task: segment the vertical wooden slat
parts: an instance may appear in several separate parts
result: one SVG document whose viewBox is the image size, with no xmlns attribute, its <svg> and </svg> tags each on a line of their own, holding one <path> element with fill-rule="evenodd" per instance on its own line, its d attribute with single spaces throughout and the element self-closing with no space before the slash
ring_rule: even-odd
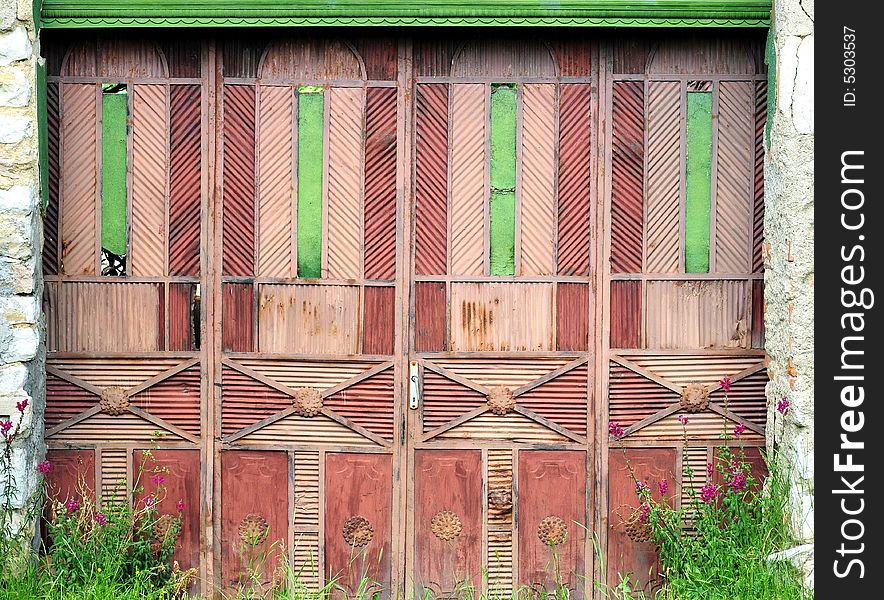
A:
<svg viewBox="0 0 884 600">
<path fill-rule="evenodd" d="M 258 260 L 257 271 L 260 276 L 271 277 L 292 277 L 292 206 L 296 199 L 293 175 L 295 139 L 293 92 L 291 87 L 262 85 L 259 89 L 258 207 Z"/>
<path fill-rule="evenodd" d="M 176 85 L 170 87 L 170 137 L 169 232 L 169 274 L 174 276 L 189 275 L 198 275 L 200 266 L 201 191 L 202 163 L 201 140 L 201 91 L 199 85 Z"/>
<path fill-rule="evenodd" d="M 415 287 L 415 309 L 414 318 L 415 350 L 419 352 L 427 352 L 442 351 L 446 349 L 446 299 L 445 282 L 416 282 Z"/>
<path fill-rule="evenodd" d="M 363 88 L 350 88 L 330 87 L 329 92 L 329 137 L 327 207 L 328 222 L 327 237 L 327 256 L 328 276 L 337 279 L 354 279 L 361 276 L 362 222 L 362 183 L 364 92 Z"/>
<path fill-rule="evenodd" d="M 764 165 L 765 143 L 764 139 L 767 117 L 767 98 L 768 90 L 766 81 L 755 81 L 755 125 L 754 148 L 754 191 L 752 271 L 757 272 L 763 269 L 764 215 Z"/>
<path fill-rule="evenodd" d="M 481 84 L 454 84 L 452 92 L 451 177 L 451 197 L 450 242 L 451 248 L 450 275 L 484 275 L 485 205 L 485 160 L 487 104 L 485 86 Z"/>
<path fill-rule="evenodd" d="M 523 88 L 521 182 L 519 205 L 521 213 L 521 228 L 520 263 L 522 275 L 552 275 L 555 271 L 554 245 L 556 222 L 555 170 L 556 150 L 555 114 L 556 106 L 556 90 L 554 84 L 526 84 Z"/>
<path fill-rule="evenodd" d="M 364 288 L 363 353 L 368 354 L 393 355 L 394 328 L 395 287 L 388 287 L 368 286 Z"/>
<path fill-rule="evenodd" d="M 167 243 L 165 216 L 166 216 L 168 147 L 167 97 L 165 84 L 140 85 L 132 85 L 133 98 L 132 133 L 132 213 L 130 256 L 130 272 L 136 276 L 157 276 L 165 274 L 165 255 Z"/>
<path fill-rule="evenodd" d="M 224 350 L 234 352 L 246 352 L 253 351 L 254 340 L 253 311 L 254 300 L 253 285 L 246 283 L 224 283 L 222 289 L 222 343 Z"/>
<path fill-rule="evenodd" d="M 58 273 L 59 194 L 59 178 L 60 168 L 59 161 L 60 133 L 59 110 L 59 83 L 49 82 L 46 89 L 47 129 L 47 199 L 45 213 L 43 221 L 44 241 L 43 254 L 43 269 L 45 274 L 53 275 Z"/>
<path fill-rule="evenodd" d="M 639 80 L 613 83 L 612 114 L 613 137 L 612 141 L 611 226 L 611 271 L 615 273 L 639 273 L 642 269 L 644 190 L 644 83 Z"/>
<path fill-rule="evenodd" d="M 190 351 L 195 349 L 194 331 L 193 306 L 195 288 L 194 284 L 185 284 L 169 283 L 169 334 L 168 351 Z"/>
<path fill-rule="evenodd" d="M 365 194 L 364 221 L 364 267 L 366 279 L 383 280 L 393 280 L 396 272 L 396 170 L 397 142 L 396 138 L 397 116 L 397 90 L 393 88 L 368 88 L 366 94 L 365 156 L 364 175 Z"/>
<path fill-rule="evenodd" d="M 417 87 L 415 106 L 415 205 L 415 273 L 423 275 L 441 275 L 447 273 L 448 173 L 448 84 L 422 84 Z"/>
<path fill-rule="evenodd" d="M 680 237 L 680 196 L 681 110 L 680 85 L 676 82 L 650 82 L 649 86 L 647 116 L 648 139 L 646 210 L 647 218 L 647 258 L 646 271 L 654 273 L 673 273 L 679 271 Z"/>
<path fill-rule="evenodd" d="M 642 299 L 642 281 L 611 281 L 611 293 L 610 304 L 611 308 L 610 325 L 610 347 L 615 348 L 641 348 Z"/>
<path fill-rule="evenodd" d="M 589 293 L 589 287 L 585 284 L 559 283 L 556 287 L 556 309 L 557 313 L 556 326 L 556 348 L 560 351 L 582 351 L 587 349 L 588 343 Z"/>
<path fill-rule="evenodd" d="M 224 87 L 224 141 L 223 172 L 224 184 L 223 191 L 223 274 L 245 276 L 254 274 L 255 220 L 255 90 L 253 86 L 229 85 Z"/>
<path fill-rule="evenodd" d="M 90 84 L 62 84 L 61 145 L 61 182 L 62 204 L 61 210 L 62 270 L 66 275 L 94 275 L 96 271 L 96 204 L 98 188 L 97 171 L 97 86 Z"/>
<path fill-rule="evenodd" d="M 590 174 L 591 88 L 589 84 L 563 84 L 560 91 L 560 113 L 559 136 L 560 144 L 558 226 L 558 275 L 588 275 L 590 251 Z"/>
</svg>

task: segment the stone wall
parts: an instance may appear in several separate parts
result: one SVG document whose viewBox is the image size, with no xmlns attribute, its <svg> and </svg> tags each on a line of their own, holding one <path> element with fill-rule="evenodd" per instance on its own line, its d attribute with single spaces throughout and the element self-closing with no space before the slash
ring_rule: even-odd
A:
<svg viewBox="0 0 884 600">
<path fill-rule="evenodd" d="M 39 194 L 36 76 L 38 49 L 31 0 L 0 0 L 0 422 L 10 419 L 15 423 L 22 417 L 21 429 L 14 445 L 12 462 L 15 485 L 11 500 L 14 507 L 21 508 L 35 489 L 38 481 L 35 466 L 45 452 L 42 437 L 42 412 L 45 402 L 44 328 L 41 308 L 42 280 L 40 257 L 42 227 Z M 21 416 L 15 406 L 27 399 L 27 407 Z"/>
</svg>

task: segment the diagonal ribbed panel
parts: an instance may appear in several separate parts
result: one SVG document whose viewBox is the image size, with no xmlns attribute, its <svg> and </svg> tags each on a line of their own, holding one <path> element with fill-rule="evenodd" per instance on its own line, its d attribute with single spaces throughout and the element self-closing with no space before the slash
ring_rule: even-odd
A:
<svg viewBox="0 0 884 600">
<path fill-rule="evenodd" d="M 394 280 L 396 268 L 396 166 L 397 144 L 396 136 L 397 118 L 397 90 L 393 88 L 368 88 L 366 94 L 366 120 L 364 180 L 365 191 L 364 264 L 366 279 L 379 280 Z"/>
<path fill-rule="evenodd" d="M 763 254 L 762 247 L 764 239 L 764 160 L 765 146 L 764 139 L 767 117 L 767 99 L 768 87 L 766 81 L 756 81 L 755 86 L 755 112 L 754 163 L 754 194 L 752 272 L 762 271 L 763 265 Z"/>
<path fill-rule="evenodd" d="M 579 435 L 586 435 L 587 425 L 587 369 L 585 365 L 569 371 L 547 382 L 518 397 L 517 402 L 521 405 L 537 414 L 566 428 Z"/>
<path fill-rule="evenodd" d="M 755 100 L 752 82 L 721 82 L 719 94 L 719 119 L 717 153 L 716 242 L 716 271 L 724 273 L 746 273 L 750 266 L 750 247 L 749 238 L 751 234 L 754 203 L 754 180 L 755 158 L 754 154 Z"/>
<path fill-rule="evenodd" d="M 591 87 L 587 84 L 567 84 L 561 86 L 559 136 L 560 150 L 559 169 L 558 240 L 558 275 L 588 275 L 590 252 L 590 134 L 591 128 L 590 113 Z"/>
<path fill-rule="evenodd" d="M 43 269 L 45 274 L 58 274 L 59 183 L 59 85 L 55 83 L 48 83 L 46 87 L 47 131 L 47 198 L 43 226 L 44 237 L 43 256 Z"/>
<path fill-rule="evenodd" d="M 346 418 L 372 432 L 384 438 L 392 441 L 394 432 L 394 391 L 395 385 L 393 368 L 381 372 L 324 399 L 324 405 L 339 415 Z"/>
<path fill-rule="evenodd" d="M 295 200 L 293 172 L 294 166 L 294 123 L 293 92 L 290 86 L 261 86 L 259 90 L 258 179 L 258 245 L 257 271 L 260 276 L 271 277 L 292 277 L 292 210 Z"/>
<path fill-rule="evenodd" d="M 62 84 L 61 136 L 61 188 L 62 198 L 61 221 L 62 253 L 62 271 L 67 275 L 96 274 L 96 235 L 97 155 L 97 86 L 92 84 Z"/>
<path fill-rule="evenodd" d="M 610 364 L 609 378 L 608 399 L 609 421 L 627 427 L 632 425 L 666 408 L 679 401 L 680 396 L 671 390 L 613 361 Z"/>
<path fill-rule="evenodd" d="M 415 201 L 416 205 L 415 232 L 415 272 L 421 275 L 440 275 L 446 273 L 447 264 L 448 182 L 448 98 L 449 88 L 447 84 L 425 84 L 417 86 L 415 122 L 416 133 L 415 144 Z"/>
<path fill-rule="evenodd" d="M 613 83 L 612 116 L 613 130 L 612 153 L 611 230 L 611 271 L 615 273 L 640 273 L 642 267 L 644 180 L 644 83 L 640 81 L 627 81 Z"/>
<path fill-rule="evenodd" d="M 202 157 L 201 152 L 201 91 L 199 85 L 178 85 L 170 87 L 170 178 L 169 201 L 169 275 L 198 275 L 200 266 L 201 194 Z"/>
<path fill-rule="evenodd" d="M 650 82 L 648 95 L 647 202 L 647 258 L 646 271 L 654 273 L 670 273 L 679 271 L 680 239 L 681 128 L 682 124 L 680 83 L 675 82 Z"/>
<path fill-rule="evenodd" d="M 251 275 L 254 271 L 255 189 L 255 90 L 253 86 L 232 85 L 224 87 L 224 136 L 223 183 L 223 275 Z"/>
<path fill-rule="evenodd" d="M 484 275 L 485 216 L 486 188 L 486 121 L 488 109 L 485 86 L 481 84 L 455 84 L 452 93 L 451 174 L 451 206 L 450 229 L 451 259 L 450 275 Z"/>
<path fill-rule="evenodd" d="M 556 95 L 555 84 L 527 84 L 523 87 L 522 122 L 522 154 L 520 210 L 521 214 L 521 236 L 520 255 L 522 275 L 552 275 L 555 271 L 554 255 L 555 221 L 555 184 L 556 138 L 555 123 Z"/>
<path fill-rule="evenodd" d="M 327 204 L 328 226 L 326 241 L 328 277 L 352 280 L 361 276 L 362 216 L 362 194 L 363 122 L 364 90 L 360 88 L 333 88 L 329 88 L 329 131 Z"/>
<path fill-rule="evenodd" d="M 130 249 L 132 274 L 136 276 L 158 276 L 165 275 L 167 174 L 168 152 L 167 90 L 165 85 L 148 85 L 134 84 L 133 88 L 132 107 L 132 207 L 131 242 Z"/>
</svg>

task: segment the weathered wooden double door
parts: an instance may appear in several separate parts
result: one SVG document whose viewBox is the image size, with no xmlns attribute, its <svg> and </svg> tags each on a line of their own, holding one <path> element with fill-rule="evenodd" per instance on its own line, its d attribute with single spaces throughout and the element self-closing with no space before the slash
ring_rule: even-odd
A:
<svg viewBox="0 0 884 600">
<path fill-rule="evenodd" d="M 156 465 L 168 467 L 162 512 L 185 511 L 175 559 L 200 571 L 199 589 L 229 589 L 283 579 L 286 564 L 311 588 L 332 580 L 351 593 L 364 579 L 372 590 L 453 596 L 469 584 L 507 595 L 522 586 L 539 592 L 560 583 L 582 598 L 604 574 L 594 553 L 594 536 L 607 552 L 608 578 L 628 572 L 644 582 L 654 561 L 650 545 L 629 539 L 623 527 L 633 499 L 620 445 L 625 445 L 641 478 L 669 478 L 673 504 L 681 502 L 685 464 L 702 470 L 722 422 L 746 423 L 748 444 L 762 445 L 765 418 L 761 340 L 761 145 L 765 84 L 756 41 L 734 37 L 664 40 L 551 35 L 392 38 L 371 35 L 305 36 L 275 33 L 195 40 L 82 37 L 49 40 L 47 108 L 48 144 L 44 263 L 49 348 L 46 425 L 56 491 L 73 494 L 76 473 L 105 498 L 121 479 L 133 484 L 150 446 Z M 693 382 L 705 388 L 704 406 L 684 405 L 682 391 Z M 737 393 L 723 403 L 717 381 L 732 375 Z M 627 437 L 608 448 L 608 421 L 626 428 Z M 685 443 L 676 413 L 691 411 L 690 441 Z M 144 477 L 141 497 L 157 485 Z"/>
</svg>

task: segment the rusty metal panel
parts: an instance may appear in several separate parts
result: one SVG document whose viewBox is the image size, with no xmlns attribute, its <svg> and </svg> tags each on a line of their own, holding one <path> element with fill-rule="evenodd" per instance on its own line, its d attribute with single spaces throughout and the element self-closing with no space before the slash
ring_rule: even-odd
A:
<svg viewBox="0 0 884 600">
<path fill-rule="evenodd" d="M 289 510 L 287 482 L 288 476 L 288 463 L 286 454 L 282 452 L 256 451 L 226 451 L 221 453 L 221 492 L 222 502 L 220 519 L 221 529 L 221 565 L 222 585 L 225 591 L 235 590 L 238 584 L 250 585 L 255 582 L 265 587 L 270 584 L 278 561 L 282 556 L 281 544 L 287 543 L 288 519 Z M 266 536 L 262 541 L 253 536 L 244 540 L 240 532 L 252 530 L 260 532 L 262 519 L 266 526 Z M 247 573 L 250 567 L 259 572 Z M 251 544 L 248 540 L 259 543 Z"/>
<path fill-rule="evenodd" d="M 46 380 L 46 405 L 44 417 L 45 428 L 49 429 L 74 416 L 91 408 L 97 404 L 99 400 L 98 396 L 62 379 L 49 375 Z"/>
<path fill-rule="evenodd" d="M 258 242 L 257 275 L 268 277 L 292 277 L 294 263 L 292 254 L 293 236 L 293 209 L 297 201 L 297 188 L 294 184 L 294 155 L 297 135 L 294 120 L 293 91 L 291 87 L 262 85 L 259 89 L 258 144 Z"/>
<path fill-rule="evenodd" d="M 222 288 L 222 346 L 225 351 L 238 352 L 248 352 L 253 350 L 254 342 L 254 290 L 252 284 L 244 283 L 223 283 Z"/>
<path fill-rule="evenodd" d="M 444 282 L 415 282 L 415 305 L 413 327 L 415 338 L 415 351 L 420 352 L 427 352 L 442 351 L 446 349 L 446 334 L 447 330 L 446 309 L 446 287 Z"/>
<path fill-rule="evenodd" d="M 365 379 L 339 392 L 324 399 L 324 406 L 371 432 L 392 442 L 394 434 L 394 405 L 395 389 L 394 368 L 389 368 L 380 373 Z"/>
<path fill-rule="evenodd" d="M 555 204 L 556 146 L 555 116 L 556 106 L 556 88 L 554 84 L 525 84 L 522 88 L 522 142 L 520 206 L 521 239 L 520 248 L 522 275 L 551 275 L 555 273 L 554 245 L 556 224 Z"/>
<path fill-rule="evenodd" d="M 589 286 L 585 284 L 558 283 L 556 287 L 556 349 L 562 351 L 579 351 L 588 349 L 589 316 Z"/>
<path fill-rule="evenodd" d="M 364 288 L 363 351 L 366 354 L 393 355 L 393 350 L 395 327 L 395 287 L 386 287 L 368 286 Z"/>
<path fill-rule="evenodd" d="M 365 158 L 364 257 L 365 279 L 393 280 L 396 272 L 396 209 L 397 191 L 396 186 L 397 164 L 397 88 L 368 88 L 366 92 Z"/>
<path fill-rule="evenodd" d="M 586 365 L 573 369 L 517 397 L 517 403 L 531 411 L 581 436 L 585 436 L 587 432 L 587 407 L 589 403 L 587 396 L 587 368 Z"/>
<path fill-rule="evenodd" d="M 553 285 L 545 283 L 452 283 L 451 288 L 451 316 L 450 349 L 454 351 L 545 351 L 554 350 L 552 313 Z"/>
<path fill-rule="evenodd" d="M 652 348 L 712 348 L 727 347 L 744 348 L 748 346 L 747 282 L 739 280 L 713 281 L 650 281 L 647 285 L 647 347 Z"/>
<path fill-rule="evenodd" d="M 131 239 L 129 250 L 131 274 L 135 276 L 160 276 L 166 274 L 166 250 L 167 246 L 166 211 L 168 192 L 169 127 L 167 86 L 162 84 L 137 84 L 132 86 L 132 107 L 131 128 L 132 144 L 131 221 Z"/>
<path fill-rule="evenodd" d="M 751 347 L 761 349 L 765 347 L 765 331 L 764 318 L 766 310 L 766 303 L 764 297 L 764 282 L 761 280 L 752 281 L 752 306 Z"/>
<path fill-rule="evenodd" d="M 441 275 L 447 273 L 448 189 L 448 103 L 449 87 L 445 84 L 423 84 L 417 86 L 415 105 L 415 243 L 414 269 L 416 274 L 431 275 Z"/>
<path fill-rule="evenodd" d="M 363 126 L 365 95 L 363 88 L 343 88 L 331 87 L 328 93 L 329 103 L 328 148 L 328 175 L 326 197 L 328 222 L 326 239 L 328 276 L 337 279 L 355 279 L 361 276 L 363 219 L 362 210 Z"/>
<path fill-rule="evenodd" d="M 448 358 L 432 361 L 436 364 L 462 377 L 466 378 L 486 387 L 505 386 L 514 389 L 532 382 L 562 367 L 573 359 L 562 357 L 551 357 L 540 359 L 502 358 L 480 357 Z"/>
<path fill-rule="evenodd" d="M 755 356 L 743 356 L 730 354 L 710 355 L 675 354 L 667 355 L 623 355 L 626 359 L 674 384 L 685 386 L 691 383 L 700 383 L 704 385 L 711 386 L 717 385 L 723 376 L 733 376 L 762 362 L 762 353 Z"/>
<path fill-rule="evenodd" d="M 451 77 L 470 77 L 495 76 L 507 81 L 522 77 L 556 77 L 557 67 L 549 46 L 533 38 L 525 37 L 503 40 L 489 36 L 485 36 L 466 43 L 452 60 Z"/>
<path fill-rule="evenodd" d="M 259 286 L 258 301 L 258 352 L 318 354 L 357 354 L 359 346 L 359 288 L 354 286 L 265 284 Z"/>
<path fill-rule="evenodd" d="M 688 440 L 720 440 L 723 433 L 727 432 L 730 434 L 737 423 L 735 420 L 725 418 L 715 412 L 705 412 L 692 414 L 680 413 L 688 418 L 689 422 L 686 427 L 678 420 L 679 413 L 670 415 L 643 428 L 632 434 L 629 438 L 660 441 L 677 444 L 684 440 L 686 429 Z M 741 436 L 741 441 L 745 444 L 765 444 L 765 437 L 751 430 L 747 429 Z"/>
<path fill-rule="evenodd" d="M 486 396 L 470 388 L 464 386 L 429 370 L 424 370 L 423 377 L 423 386 L 422 411 L 424 431 L 428 431 L 444 424 L 472 410 L 484 405 L 486 401 Z"/>
<path fill-rule="evenodd" d="M 343 447 L 363 447 L 378 448 L 377 442 L 326 416 L 302 417 L 293 414 L 263 427 L 243 437 L 237 439 L 237 444 L 248 445 L 259 448 L 269 445 L 297 445 L 310 447 L 323 446 L 333 450 Z"/>
<path fill-rule="evenodd" d="M 720 36 L 699 37 L 667 37 L 657 44 L 648 65 L 648 74 L 703 74 L 707 73 L 728 74 L 754 74 L 756 70 L 750 47 L 750 41 L 744 36 Z"/>
<path fill-rule="evenodd" d="M 116 439 L 125 440 L 132 443 L 145 444 L 156 442 L 158 437 L 165 442 L 181 442 L 185 441 L 181 436 L 153 422 L 130 412 L 115 416 L 104 413 L 99 413 L 76 423 L 60 431 L 46 437 L 47 443 L 51 445 L 56 444 L 62 445 L 79 446 L 95 444 L 97 440 L 106 440 L 110 434 Z"/>
<path fill-rule="evenodd" d="M 366 78 L 370 80 L 383 80 L 388 81 L 396 79 L 398 70 L 398 39 L 383 37 L 379 38 L 374 36 L 355 39 L 353 43 L 364 63 L 366 72 Z"/>
<path fill-rule="evenodd" d="M 475 443 L 480 442 L 500 442 L 505 441 L 522 444 L 553 444 L 573 441 L 534 420 L 517 413 L 509 413 L 503 416 L 499 416 L 490 412 L 486 412 L 464 423 L 446 431 L 438 435 L 433 439 Z"/>
<path fill-rule="evenodd" d="M 47 188 L 45 192 L 46 198 L 46 204 L 43 225 L 44 244 L 43 249 L 43 274 L 53 275 L 58 273 L 58 261 L 59 205 L 59 178 L 60 168 L 59 159 L 60 127 L 59 104 L 59 83 L 49 82 L 46 86 L 46 111 L 47 149 L 46 178 Z"/>
<path fill-rule="evenodd" d="M 377 362 L 347 361 L 333 361 L 326 359 L 318 359 L 314 361 L 242 357 L 237 362 L 244 366 L 291 388 L 304 387 L 313 387 L 323 390 L 336 386 L 347 380 L 357 376 L 366 371 L 377 366 Z"/>
<path fill-rule="evenodd" d="M 717 152 L 717 190 L 715 227 L 716 271 L 722 273 L 744 273 L 750 269 L 750 236 L 753 229 L 754 193 L 754 95 L 752 82 L 720 82 L 719 87 L 719 114 Z"/>
<path fill-rule="evenodd" d="M 46 459 L 53 465 L 50 473 L 46 475 L 48 497 L 63 502 L 68 499 L 72 498 L 82 503 L 83 496 L 81 492 L 84 491 L 94 499 L 95 491 L 95 450 L 51 449 L 46 452 Z"/>
<path fill-rule="evenodd" d="M 224 435 L 232 434 L 276 413 L 280 412 L 292 406 L 292 397 L 255 380 L 229 367 L 223 367 L 222 372 L 221 429 Z"/>
<path fill-rule="evenodd" d="M 254 274 L 255 226 L 255 86 L 225 85 L 223 92 L 224 109 L 223 176 L 223 274 L 244 276 Z"/>
<path fill-rule="evenodd" d="M 586 486 L 587 476 L 586 455 L 585 451 L 567 451 L 528 450 L 519 452 L 518 479 L 519 583 L 551 593 L 557 581 L 568 589 L 570 598 L 582 599 L 586 588 L 584 575 L 585 565 L 584 548 L 586 529 Z M 543 525 L 554 522 L 567 529 L 563 540 L 558 536 L 548 534 Z"/>
<path fill-rule="evenodd" d="M 710 400 L 724 406 L 737 415 L 762 426 L 766 426 L 767 418 L 767 407 L 766 386 L 769 380 L 766 369 L 761 369 L 755 373 L 737 381 L 733 382 L 725 400 L 725 393 L 722 389 L 710 394 Z"/>
<path fill-rule="evenodd" d="M 96 76 L 112 81 L 133 78 L 161 78 L 169 76 L 165 58 L 154 43 L 146 39 L 128 38 L 111 38 L 103 37 L 99 39 L 92 38 L 76 44 L 70 50 L 62 67 L 61 74 L 69 76 Z"/>
<path fill-rule="evenodd" d="M 429 593 L 443 597 L 454 597 L 459 584 L 465 581 L 482 582 L 482 528 L 483 484 L 481 451 L 475 450 L 417 450 L 414 455 L 415 539 L 415 596 L 422 597 Z"/>
<path fill-rule="evenodd" d="M 611 118 L 613 127 L 611 147 L 612 156 L 611 211 L 611 271 L 615 273 L 638 273 L 642 271 L 644 208 L 644 136 L 645 130 L 644 81 L 628 81 L 613 83 L 612 114 Z"/>
<path fill-rule="evenodd" d="M 681 182 L 681 132 L 683 120 L 681 106 L 681 90 L 679 82 L 649 82 L 647 118 L 647 198 L 646 203 L 647 225 L 647 254 L 646 271 L 653 273 L 673 273 L 679 271 L 679 259 L 681 251 L 680 232 Z"/>
<path fill-rule="evenodd" d="M 261 79 L 291 82 L 322 81 L 333 79 L 357 80 L 365 77 L 359 58 L 349 46 L 340 40 L 316 37 L 308 38 L 300 37 L 279 40 L 271 44 L 262 56 L 258 70 L 258 75 Z"/>
<path fill-rule="evenodd" d="M 484 248 L 487 228 L 485 215 L 487 170 L 486 163 L 486 124 L 489 107 L 485 85 L 480 84 L 456 84 L 452 86 L 451 163 L 450 267 L 449 275 L 485 275 L 485 253 Z"/>
<path fill-rule="evenodd" d="M 195 335 L 199 333 L 196 329 L 199 325 L 194 318 L 194 304 L 195 284 L 183 284 L 169 283 L 169 305 L 168 309 L 169 317 L 169 331 L 168 350 L 173 351 L 189 351 L 197 349 Z"/>
<path fill-rule="evenodd" d="M 588 77 L 592 75 L 592 69 L 593 49 L 586 40 L 579 36 L 578 39 L 554 39 L 549 41 L 559 68 L 559 74 L 563 77 Z"/>
<path fill-rule="evenodd" d="M 47 309 L 48 346 L 51 350 L 73 352 L 105 351 L 110 352 L 133 352 L 154 351 L 162 348 L 158 339 L 160 306 L 160 285 L 152 283 L 101 283 L 69 282 L 65 283 L 49 283 L 51 301 Z"/>
<path fill-rule="evenodd" d="M 558 221 L 557 269 L 559 275 L 589 275 L 590 245 L 590 202 L 591 174 L 590 170 L 591 86 L 587 84 L 563 84 L 560 88 Z"/>
<path fill-rule="evenodd" d="M 641 338 L 642 312 L 642 281 L 636 280 L 634 281 L 611 281 L 610 308 L 611 312 L 610 321 L 610 347 L 615 348 L 642 348 Z"/>
<path fill-rule="evenodd" d="M 140 408 L 167 422 L 172 424 L 196 436 L 200 436 L 200 423 L 201 413 L 200 408 L 201 374 L 198 366 L 194 366 L 162 381 L 131 397 L 131 404 Z"/>
<path fill-rule="evenodd" d="M 679 401 L 680 395 L 665 387 L 613 361 L 610 363 L 608 395 L 609 421 L 626 428 L 654 414 Z"/>
<path fill-rule="evenodd" d="M 651 50 L 655 43 L 653 39 L 645 37 L 644 38 L 632 37 L 622 37 L 613 41 L 613 73 L 618 74 L 640 74 L 645 72 Z"/>
<path fill-rule="evenodd" d="M 387 454 L 328 453 L 325 462 L 325 489 L 333 492 L 325 495 L 325 510 L 324 545 L 326 565 L 325 571 L 327 581 L 334 581 L 351 598 L 364 578 L 370 582 L 367 589 L 361 588 L 367 595 L 371 596 L 390 589 L 392 542 L 392 459 Z"/>
<path fill-rule="evenodd" d="M 61 232 L 62 242 L 61 271 L 68 275 L 96 275 L 96 229 L 98 216 L 96 206 L 98 189 L 97 134 L 97 99 L 98 87 L 93 84 L 77 84 L 63 83 L 62 88 L 61 137 Z"/>
<path fill-rule="evenodd" d="M 764 213 L 764 166 L 765 144 L 764 139 L 767 117 L 768 87 L 766 81 L 755 81 L 755 106 L 754 155 L 754 186 L 752 271 L 757 272 L 763 270 Z"/>
<path fill-rule="evenodd" d="M 63 358 L 53 357 L 48 364 L 98 387 L 106 387 L 115 385 L 128 388 L 136 386 L 176 366 L 181 362 L 181 358 L 164 356 L 142 357 L 124 357 L 117 359 L 112 359 L 104 357 L 89 357 L 79 356 Z"/>
<path fill-rule="evenodd" d="M 463 42 L 450 35 L 443 34 L 433 35 L 429 29 L 426 35 L 419 36 L 414 39 L 414 75 L 420 77 L 446 77 L 450 75 L 452 58 Z"/>
<path fill-rule="evenodd" d="M 170 118 L 169 213 L 169 275 L 198 275 L 200 267 L 201 191 L 202 163 L 201 140 L 201 91 L 199 85 L 170 85 Z"/>
</svg>

